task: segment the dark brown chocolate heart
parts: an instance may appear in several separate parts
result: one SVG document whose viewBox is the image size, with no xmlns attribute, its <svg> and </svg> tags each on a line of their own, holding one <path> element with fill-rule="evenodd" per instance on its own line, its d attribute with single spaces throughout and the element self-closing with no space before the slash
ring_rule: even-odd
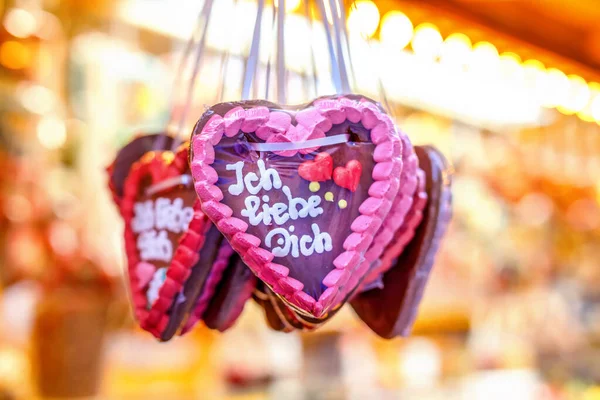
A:
<svg viewBox="0 0 600 400">
<path fill-rule="evenodd" d="M 184 323 L 187 328 L 185 332 L 190 330 L 197 321 L 187 319 L 198 299 L 206 288 L 206 283 L 214 269 L 214 264 L 217 259 L 219 247 L 224 238 L 216 228 L 212 224 L 205 236 L 204 242 L 200 251 L 198 262 L 191 268 L 191 273 L 179 295 L 174 300 L 169 315 L 169 322 L 166 328 L 161 334 L 161 340 L 166 341 L 172 338 L 179 330 Z"/>
<path fill-rule="evenodd" d="M 163 133 L 153 134 L 140 136 L 134 139 L 125 146 L 120 149 L 111 165 L 107 169 L 109 176 L 109 188 L 113 196 L 114 201 L 118 205 L 123 196 L 124 184 L 132 165 L 141 159 L 143 155 L 151 151 L 161 151 L 170 149 L 173 142 L 173 138 Z"/>
<path fill-rule="evenodd" d="M 243 310 L 245 303 L 251 298 L 257 283 L 257 278 L 236 253 L 231 258 L 228 266 L 224 273 L 220 283 L 206 311 L 203 316 L 204 323 L 208 328 L 217 330 L 223 332 L 230 328 L 237 321 Z"/>
<path fill-rule="evenodd" d="M 410 334 L 427 281 L 440 243 L 451 217 L 451 170 L 442 154 L 434 148 L 427 146 L 421 147 L 417 146 L 415 149 L 419 159 L 419 166 L 425 173 L 428 202 L 424 210 L 423 218 L 412 240 L 400 255 L 395 264 L 383 277 L 383 288 L 370 290 L 356 295 L 350 303 L 358 315 L 375 333 L 384 338 Z"/>
<path fill-rule="evenodd" d="M 267 292 L 267 288 L 262 281 L 259 281 L 255 290 L 252 296 L 254 301 L 264 310 L 266 321 L 270 328 L 277 331 L 286 332 L 292 332 L 294 329 L 287 321 L 280 318 Z"/>
</svg>

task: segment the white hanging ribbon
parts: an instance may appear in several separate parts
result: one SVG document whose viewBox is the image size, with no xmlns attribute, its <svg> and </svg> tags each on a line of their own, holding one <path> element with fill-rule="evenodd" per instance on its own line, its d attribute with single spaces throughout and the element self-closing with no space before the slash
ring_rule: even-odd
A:
<svg viewBox="0 0 600 400">
<path fill-rule="evenodd" d="M 269 48 L 269 52 L 266 69 L 265 80 L 265 92 L 264 99 L 267 100 L 269 99 L 271 73 L 272 55 L 273 57 L 271 45 Z M 271 31 L 275 30 L 276 22 L 276 10 L 275 1 L 272 4 L 272 18 Z M 258 93 L 258 90 L 255 91 Z"/>
<path fill-rule="evenodd" d="M 325 5 L 324 0 L 316 0 L 322 19 L 323 25 L 325 30 L 328 49 L 330 57 L 331 67 L 331 72 L 332 78 L 335 88 L 337 94 L 341 94 L 343 91 L 341 80 L 339 65 L 334 48 L 332 36 L 330 29 L 330 25 L 325 11 Z"/>
<path fill-rule="evenodd" d="M 352 60 L 352 55 L 346 22 L 346 15 L 345 4 L 344 0 L 339 0 L 340 4 L 339 11 L 340 11 L 339 18 L 341 22 L 342 32 L 342 39 L 344 43 L 345 52 L 348 63 L 347 65 L 351 82 L 350 86 L 351 90 L 356 87 L 356 78 L 354 72 Z"/>
<path fill-rule="evenodd" d="M 317 139 L 313 139 L 302 142 L 265 143 L 251 142 L 246 145 L 253 150 L 263 152 L 285 151 L 292 150 L 298 150 L 316 147 L 320 147 L 349 142 L 350 135 L 346 134 L 340 134 Z"/>
<path fill-rule="evenodd" d="M 192 52 L 194 45 L 198 39 L 201 29 L 202 16 L 204 15 L 200 12 L 197 19 L 196 25 L 190 37 L 187 42 L 181 57 L 178 63 L 171 91 L 171 96 L 168 109 L 169 111 L 169 118 L 166 131 L 158 137 L 153 146 L 153 150 L 162 149 L 166 141 L 168 132 L 175 116 L 175 106 L 177 99 L 177 95 L 179 91 L 183 76 L 184 69 L 188 62 Z"/>
<path fill-rule="evenodd" d="M 242 100 L 245 100 L 249 99 L 250 91 L 253 81 L 256 83 L 256 78 L 257 66 L 259 58 L 260 43 L 261 37 L 262 18 L 264 7 L 264 0 L 259 0 L 252 41 L 250 50 L 245 68 L 243 85 L 242 90 Z"/>
<path fill-rule="evenodd" d="M 348 72 L 346 69 L 346 56 L 345 58 L 342 42 L 342 27 L 345 23 L 344 21 L 340 21 L 342 16 L 340 14 L 343 4 L 339 5 L 338 0 L 329 0 L 330 8 L 332 16 L 333 25 L 333 29 L 335 33 L 335 41 L 340 79 L 341 93 L 349 93 L 351 90 L 348 76 Z"/>
<path fill-rule="evenodd" d="M 309 24 L 311 37 L 309 38 L 310 58 L 310 65 L 311 71 L 305 73 L 307 82 L 306 89 L 307 98 L 313 98 L 317 96 L 318 92 L 318 87 L 317 72 L 315 56 L 314 50 L 314 46 L 312 42 L 312 37 L 314 30 L 314 24 L 311 13 L 310 1 L 305 1 L 305 16 Z M 313 93 L 310 92 L 310 86 L 312 83 Z M 309 80 L 312 76 L 312 82 Z"/>
<path fill-rule="evenodd" d="M 286 104 L 286 77 L 285 54 L 285 43 L 284 39 L 285 35 L 284 25 L 285 19 L 285 0 L 278 0 L 277 15 L 277 81 L 277 102 L 280 104 Z"/>
<path fill-rule="evenodd" d="M 205 0 L 201 14 L 201 18 L 203 22 L 201 30 L 201 35 L 197 50 L 193 68 L 185 101 L 184 108 L 180 117 L 178 126 L 176 131 L 176 135 L 172 145 L 172 150 L 176 149 L 182 141 L 181 134 L 184 128 L 191 105 L 193 101 L 193 96 L 196 82 L 202 58 L 203 58 L 206 41 L 207 32 L 212 8 L 213 0 Z"/>
<path fill-rule="evenodd" d="M 181 185 L 186 186 L 192 185 L 193 181 L 191 175 L 180 175 L 160 182 L 156 184 L 149 187 L 146 191 L 146 195 L 150 196 L 162 191 Z"/>
</svg>

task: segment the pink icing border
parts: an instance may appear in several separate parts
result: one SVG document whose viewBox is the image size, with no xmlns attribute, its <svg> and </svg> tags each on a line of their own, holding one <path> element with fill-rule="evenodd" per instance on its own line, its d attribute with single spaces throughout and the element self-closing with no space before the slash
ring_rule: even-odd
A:
<svg viewBox="0 0 600 400">
<path fill-rule="evenodd" d="M 371 262 L 364 253 L 372 243 L 375 234 L 381 227 L 393 223 L 386 216 L 391 208 L 399 188 L 399 179 L 402 168 L 402 143 L 395 126 L 388 115 L 384 113 L 373 103 L 364 99 L 357 101 L 342 97 L 319 98 L 310 106 L 296 114 L 298 126 L 288 125 L 287 119 L 281 118 L 278 111 L 271 112 L 263 106 L 246 109 L 235 107 L 222 116 L 215 114 L 207 122 L 200 133 L 192 136 L 191 169 L 197 193 L 202 203 L 203 210 L 227 238 L 253 272 L 275 292 L 298 310 L 316 318 L 322 317 L 357 286 L 360 277 L 364 276 Z M 244 132 L 254 132 L 261 127 L 261 137 L 269 141 L 291 141 L 295 136 L 301 141 L 321 136 L 334 124 L 346 120 L 356 123 L 360 121 L 365 128 L 371 130 L 371 140 L 376 146 L 374 153 L 375 164 L 372 173 L 374 181 L 368 190 L 369 197 L 360 205 L 360 214 L 351 225 L 351 233 L 344 242 L 344 251 L 333 261 L 335 268 L 323 280 L 326 289 L 317 300 L 303 290 L 304 284 L 289 276 L 289 268 L 272 262 L 274 256 L 270 251 L 260 248 L 261 240 L 257 237 L 246 233 L 248 226 L 245 221 L 232 216 L 233 210 L 221 202 L 223 194 L 215 184 L 218 180 L 218 174 L 211 166 L 215 159 L 214 149 L 224 134 L 229 137 L 236 135 L 240 129 Z M 302 130 L 301 137 L 296 136 Z M 277 118 L 271 118 L 274 113 Z M 281 152 L 284 157 L 287 152 Z"/>
<path fill-rule="evenodd" d="M 418 158 L 408 137 L 404 133 L 400 132 L 402 142 L 403 166 L 400 182 L 400 188 L 387 217 L 390 223 L 381 227 L 372 245 L 367 252 L 367 258 L 374 261 L 379 259 L 388 249 L 391 243 L 396 243 L 398 232 L 404 228 L 405 220 L 413 206 L 414 197 L 417 190 L 418 180 L 417 182 L 418 166 Z M 371 268 L 366 277 L 361 284 L 361 289 L 375 281 L 383 271 L 389 269 L 389 265 L 385 266 L 382 263 L 375 268 Z"/>
<path fill-rule="evenodd" d="M 425 187 L 425 178 L 423 170 L 418 170 L 418 179 L 419 185 L 414 199 L 413 206 L 409 215 L 407 215 L 407 219 L 395 236 L 392 244 L 384 252 L 381 258 L 382 262 L 380 266 L 381 274 L 386 272 L 393 266 L 393 260 L 399 256 L 414 236 L 417 228 L 421 222 L 423 217 L 423 212 L 427 203 L 428 197 Z"/>
</svg>

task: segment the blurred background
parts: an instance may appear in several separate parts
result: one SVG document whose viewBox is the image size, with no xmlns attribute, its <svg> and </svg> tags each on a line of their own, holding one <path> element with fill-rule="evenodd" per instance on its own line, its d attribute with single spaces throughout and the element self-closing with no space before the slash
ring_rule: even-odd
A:
<svg viewBox="0 0 600 400">
<path fill-rule="evenodd" d="M 123 278 L 122 223 L 107 189 L 105 169 L 119 148 L 137 134 L 159 132 L 167 125 L 173 79 L 185 41 L 190 37 L 203 0 L 3 0 L 0 9 L 0 399 L 65 398 L 162 399 L 600 399 L 600 83 L 600 10 L 595 1 L 418 0 L 357 1 L 345 11 L 357 91 L 377 97 L 382 86 L 398 124 L 416 144 L 434 143 L 454 165 L 454 218 L 439 255 L 411 338 L 380 341 L 347 309 L 322 330 L 308 335 L 269 332 L 259 308 L 249 302 L 237 326 L 222 336 L 201 327 L 187 336 L 162 345 L 136 327 L 130 314 Z M 257 3 L 249 0 L 216 0 L 189 123 L 198 118 L 207 103 L 238 98 L 244 61 L 249 51 Z M 301 0 L 286 0 L 286 53 L 288 102 L 305 100 L 313 54 L 317 71 L 327 56 L 323 25 Z M 267 8 L 263 28 L 272 29 L 272 10 Z M 321 79 L 325 92 L 331 83 Z"/>
</svg>

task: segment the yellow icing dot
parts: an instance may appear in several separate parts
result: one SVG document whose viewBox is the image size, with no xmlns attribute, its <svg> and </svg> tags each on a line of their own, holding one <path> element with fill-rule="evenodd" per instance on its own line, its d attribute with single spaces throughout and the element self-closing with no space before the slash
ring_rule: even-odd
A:
<svg viewBox="0 0 600 400">
<path fill-rule="evenodd" d="M 333 202 L 334 198 L 334 196 L 332 192 L 329 192 L 325 193 L 324 197 L 326 201 Z"/>
<path fill-rule="evenodd" d="M 347 207 L 347 201 L 342 199 L 338 203 L 339 208 L 344 209 Z"/>
<path fill-rule="evenodd" d="M 309 185 L 309 190 L 312 192 L 317 192 L 320 188 L 320 184 L 317 182 L 311 182 Z"/>
</svg>

